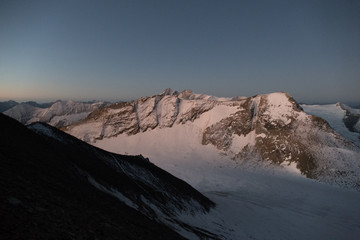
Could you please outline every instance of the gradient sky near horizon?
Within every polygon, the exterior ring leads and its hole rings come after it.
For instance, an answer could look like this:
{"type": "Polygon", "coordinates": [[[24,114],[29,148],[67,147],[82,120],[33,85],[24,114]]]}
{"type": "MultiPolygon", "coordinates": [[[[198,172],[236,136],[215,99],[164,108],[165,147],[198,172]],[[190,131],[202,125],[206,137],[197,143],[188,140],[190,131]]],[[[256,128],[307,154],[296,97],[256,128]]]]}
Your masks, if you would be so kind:
{"type": "Polygon", "coordinates": [[[247,96],[278,91],[288,91],[297,101],[310,103],[341,102],[360,102],[360,1],[321,0],[278,1],[274,0],[234,1],[206,0],[189,0],[141,1],[133,0],[111,1],[63,1],[43,0],[33,1],[1,0],[0,5],[0,100],[30,100],[45,101],[59,99],[88,100],[128,100],[159,93],[166,88],[177,90],[191,89],[195,92],[225,97],[238,96],[247,96]]]}

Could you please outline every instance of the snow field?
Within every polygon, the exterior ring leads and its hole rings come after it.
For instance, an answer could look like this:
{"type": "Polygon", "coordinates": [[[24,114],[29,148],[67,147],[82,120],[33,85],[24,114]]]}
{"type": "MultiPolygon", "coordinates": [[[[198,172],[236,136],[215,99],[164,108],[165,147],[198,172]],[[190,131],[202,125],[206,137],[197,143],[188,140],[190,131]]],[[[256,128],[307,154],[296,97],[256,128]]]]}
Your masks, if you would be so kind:
{"type": "MultiPolygon", "coordinates": [[[[250,161],[235,162],[232,158],[212,145],[201,145],[204,129],[241,110],[236,104],[218,103],[209,111],[202,113],[200,117],[185,123],[177,122],[170,128],[164,125],[174,116],[175,112],[167,115],[163,108],[178,104],[179,117],[185,115],[197,106],[191,99],[194,95],[177,102],[171,102],[171,97],[164,97],[157,106],[156,115],[161,126],[132,135],[120,134],[115,137],[92,141],[93,145],[112,152],[134,155],[141,154],[158,166],[189,183],[216,203],[217,207],[206,214],[182,215],[178,218],[193,226],[197,226],[217,234],[223,239],[357,239],[360,235],[360,193],[329,185],[305,178],[296,167],[296,163],[291,162],[291,155],[280,167],[257,158],[250,161]]],[[[268,115],[270,120],[280,120],[286,124],[290,124],[292,120],[286,116],[295,116],[305,121],[311,120],[306,113],[294,111],[286,93],[274,93],[266,96],[269,106],[264,114],[268,115]]],[[[358,153],[341,148],[341,144],[336,139],[324,134],[323,139],[330,143],[316,152],[320,156],[344,156],[336,164],[337,169],[348,169],[358,157],[358,153]]],[[[248,144],[255,144],[256,139],[266,137],[265,133],[259,134],[252,131],[245,136],[233,135],[230,151],[236,154],[248,144]]],[[[320,114],[329,116],[335,126],[342,127],[343,110],[331,106],[320,109],[320,114]],[[335,110],[339,112],[331,116],[335,110]]],[[[99,136],[100,125],[90,124],[86,126],[77,126],[74,136],[86,136],[93,140],[95,135],[99,136]]],[[[141,113],[140,119],[145,119],[154,103],[149,101],[141,113]]],[[[179,232],[190,239],[197,239],[197,237],[178,228],[179,232]]],[[[297,132],[306,136],[310,129],[300,126],[297,132]]],[[[329,161],[323,161],[321,167],[327,168],[333,164],[329,157],[329,161]]],[[[255,98],[254,103],[255,112],[258,103],[255,98]]],[[[203,101],[204,96],[196,96],[202,99],[197,101],[203,101]]],[[[319,111],[314,106],[310,110],[319,111]]],[[[303,106],[305,110],[311,113],[308,108],[303,106]]],[[[328,179],[322,179],[325,183],[328,179]]]]}
{"type": "MultiPolygon", "coordinates": [[[[343,119],[346,113],[339,105],[340,104],[317,105],[308,105],[304,104],[300,106],[304,109],[306,113],[318,116],[326,120],[334,130],[360,147],[360,143],[359,134],[349,131],[345,125],[343,121],[343,119]]],[[[360,122],[359,121],[355,127],[356,129],[359,125],[360,127],[360,122]]]]}
{"type": "MultiPolygon", "coordinates": [[[[302,177],[294,164],[290,163],[281,169],[274,166],[272,170],[254,169],[245,163],[237,164],[210,145],[201,145],[202,126],[209,124],[201,118],[183,125],[175,125],[171,128],[155,129],[131,136],[123,135],[97,141],[94,145],[107,150],[123,154],[142,154],[152,162],[176,176],[186,181],[217,203],[217,207],[208,214],[186,215],[178,217],[187,223],[196,226],[206,229],[219,235],[224,239],[355,239],[360,235],[360,193],[346,190],[321,183],[302,177]]],[[[192,239],[196,239],[195,235],[183,235],[192,239]]],[[[215,123],[220,119],[214,119],[215,123]]]]}

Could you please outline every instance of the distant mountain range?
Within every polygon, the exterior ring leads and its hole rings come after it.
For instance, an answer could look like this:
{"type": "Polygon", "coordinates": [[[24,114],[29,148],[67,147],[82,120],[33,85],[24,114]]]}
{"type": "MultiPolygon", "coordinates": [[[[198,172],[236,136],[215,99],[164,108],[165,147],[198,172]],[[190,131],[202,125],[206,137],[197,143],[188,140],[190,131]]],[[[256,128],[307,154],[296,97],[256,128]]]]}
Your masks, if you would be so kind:
{"type": "Polygon", "coordinates": [[[10,100],[11,101],[0,102],[0,112],[3,112],[19,104],[18,102],[10,100]]]}
{"type": "MultiPolygon", "coordinates": [[[[59,100],[53,103],[39,104],[35,102],[25,102],[17,104],[3,112],[4,114],[14,118],[24,124],[28,124],[40,121],[51,125],[57,127],[62,127],[79,121],[85,118],[92,112],[98,108],[103,107],[109,104],[105,102],[88,102],[64,101],[59,100]]],[[[15,103],[9,100],[8,107],[15,103]]]]}
{"type": "Polygon", "coordinates": [[[5,111],[14,107],[21,104],[22,105],[28,105],[39,108],[47,108],[51,106],[55,102],[43,103],[38,103],[34,101],[21,102],[21,103],[15,101],[9,100],[10,101],[0,102],[0,112],[5,112],[5,111]]]}
{"type": "MultiPolygon", "coordinates": [[[[203,94],[196,94],[189,90],[181,92],[166,89],[163,93],[150,97],[144,97],[131,102],[123,102],[112,104],[99,102],[85,103],[70,101],[58,101],[47,106],[35,106],[29,103],[18,104],[4,113],[26,124],[39,121],[58,127],[84,141],[114,152],[123,153],[143,154],[159,160],[159,157],[153,154],[165,145],[169,152],[174,151],[171,141],[189,142],[189,138],[197,140],[192,144],[194,148],[211,145],[216,156],[226,155],[229,161],[234,161],[241,165],[253,168],[266,165],[279,166],[288,171],[294,171],[305,176],[333,184],[338,184],[353,188],[360,188],[360,111],[340,103],[332,105],[299,105],[288,93],[275,93],[250,97],[220,98],[203,94]],[[146,146],[143,139],[152,134],[158,143],[153,149],[145,152],[146,146]],[[127,145],[128,135],[137,139],[137,143],[127,148],[117,147],[127,145]],[[181,135],[189,128],[193,129],[185,136],[181,135]]],[[[179,157],[194,151],[185,146],[179,157]]],[[[159,163],[163,167],[174,174],[177,172],[159,163]]]]}
{"type": "MultiPolygon", "coordinates": [[[[324,119],[304,112],[301,106],[287,93],[275,93],[245,98],[218,98],[202,94],[196,94],[189,90],[180,93],[169,89],[158,95],[143,98],[130,102],[110,105],[92,112],[87,118],[72,125],[66,126],[63,130],[81,139],[94,145],[114,152],[123,153],[127,152],[144,154],[153,159],[160,159],[155,153],[166,149],[168,155],[178,147],[170,142],[177,142],[184,147],[176,161],[180,161],[187,154],[192,154],[199,149],[198,156],[204,151],[203,146],[211,146],[212,150],[216,156],[227,156],[228,161],[234,161],[241,165],[255,168],[266,165],[279,166],[286,170],[293,171],[310,178],[333,184],[360,189],[360,157],[359,138],[349,139],[335,131],[324,119]],[[157,141],[156,147],[149,143],[149,138],[157,141]],[[150,150],[147,145],[154,146],[150,150]],[[192,146],[185,146],[188,142],[192,146]]],[[[168,168],[159,160],[158,164],[174,174],[178,170],[168,168]]],[[[346,110],[343,114],[342,125],[346,120],[346,110]]],[[[352,123],[356,129],[358,118],[352,123]]],[[[358,132],[353,132],[354,136],[360,136],[358,132]]]]}
{"type": "Polygon", "coordinates": [[[0,125],[2,136],[0,140],[0,216],[0,238],[11,239],[74,239],[296,239],[358,239],[360,232],[360,151],[358,139],[359,110],[340,103],[331,105],[300,105],[287,93],[280,92],[248,97],[220,98],[203,94],[197,94],[189,90],[180,92],[167,89],[160,94],[131,101],[111,104],[98,102],[84,103],[69,101],[58,101],[47,106],[37,106],[31,103],[19,104],[5,112],[22,123],[0,114],[0,125]]]}

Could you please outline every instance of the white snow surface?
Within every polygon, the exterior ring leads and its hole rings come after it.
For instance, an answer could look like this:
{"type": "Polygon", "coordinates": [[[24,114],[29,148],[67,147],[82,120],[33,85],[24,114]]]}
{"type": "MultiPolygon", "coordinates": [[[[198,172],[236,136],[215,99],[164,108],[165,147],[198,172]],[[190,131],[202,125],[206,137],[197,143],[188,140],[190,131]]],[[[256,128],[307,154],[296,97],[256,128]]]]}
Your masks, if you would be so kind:
{"type": "MultiPolygon", "coordinates": [[[[304,110],[304,111],[308,113],[322,118],[326,120],[334,130],[355,144],[359,146],[360,146],[360,143],[359,134],[349,131],[349,130],[345,125],[343,121],[344,115],[345,117],[346,111],[338,104],[316,105],[310,105],[302,104],[301,106],[304,110]]],[[[359,121],[355,127],[360,129],[360,125],[359,121]]],[[[356,113],[356,109],[354,109],[350,110],[354,113],[356,113]]]]}
{"type": "MultiPolygon", "coordinates": [[[[202,228],[219,235],[220,239],[272,239],[276,240],[287,239],[360,239],[360,192],[340,188],[305,178],[296,167],[296,163],[291,161],[290,154],[279,167],[263,160],[264,168],[257,160],[237,162],[211,144],[202,145],[203,130],[240,110],[238,105],[226,104],[225,98],[221,106],[202,95],[195,95],[190,91],[181,93],[181,101],[176,102],[174,97],[166,96],[158,103],[156,111],[149,111],[155,106],[152,98],[137,106],[141,108],[140,123],[140,127],[159,119],[159,127],[142,131],[134,135],[122,134],[113,137],[98,139],[101,134],[107,134],[102,127],[102,122],[87,122],[73,128],[71,134],[81,138],[100,148],[121,154],[142,155],[158,166],[192,185],[216,203],[217,207],[207,214],[185,215],[180,216],[181,220],[191,225],[202,228]],[[168,112],[165,108],[179,103],[179,116],[184,116],[197,104],[203,104],[202,100],[215,105],[193,121],[182,121],[178,118],[172,126],[167,127],[175,112],[168,112]]],[[[293,107],[284,93],[274,93],[267,96],[269,107],[265,113],[272,120],[279,120],[289,125],[293,116],[307,120],[308,116],[302,112],[293,112],[293,107]]],[[[249,144],[253,144],[257,138],[264,138],[266,134],[258,134],[253,130],[245,136],[233,135],[230,151],[236,153],[249,144]]],[[[340,154],[341,149],[332,147],[322,149],[317,154],[329,156],[328,154],[340,154]]],[[[198,239],[195,235],[177,228],[177,232],[190,239],[198,239]]],[[[343,156],[354,155],[350,160],[354,162],[359,154],[350,152],[343,156]]],[[[329,118],[339,124],[337,115],[329,118]]],[[[340,170],[347,161],[337,163],[340,170]]],[[[254,112],[257,113],[256,98],[254,104],[254,112]]],[[[333,109],[331,105],[328,114],[333,114],[333,109]]],[[[324,167],[329,166],[324,162],[324,167]]]]}
{"type": "Polygon", "coordinates": [[[194,219],[193,224],[210,223],[215,219],[222,224],[217,230],[215,226],[208,225],[208,229],[213,229],[223,233],[224,239],[272,239],[276,240],[287,239],[317,239],[357,239],[360,235],[360,193],[333,187],[306,179],[283,176],[241,171],[237,171],[238,176],[234,177],[230,187],[224,186],[216,191],[204,192],[207,196],[219,205],[208,215],[202,216],[205,220],[198,221],[194,219]]]}
{"type": "Polygon", "coordinates": [[[38,121],[50,124],[50,125],[60,127],[69,125],[84,119],[93,111],[98,108],[104,104],[103,102],[86,103],[73,101],[72,100],[66,101],[61,101],[59,100],[47,108],[43,108],[35,107],[25,103],[17,105],[14,107],[4,112],[4,114],[9,116],[21,122],[26,125],[33,123],[38,121]]]}
{"type": "Polygon", "coordinates": [[[256,135],[255,130],[252,131],[246,135],[239,135],[241,136],[234,134],[232,137],[232,144],[230,148],[230,151],[235,154],[239,152],[246,146],[254,146],[255,144],[255,139],[258,137],[264,137],[262,136],[266,134],[262,134],[256,135]]]}
{"type": "Polygon", "coordinates": [[[50,127],[41,123],[38,122],[28,126],[28,128],[36,132],[36,133],[50,137],[59,141],[63,141],[63,139],[56,134],[50,127]]]}
{"type": "Polygon", "coordinates": [[[71,125],[69,124],[75,123],[86,118],[91,112],[87,111],[88,112],[77,113],[66,115],[55,116],[50,120],[49,124],[53,126],[57,126],[60,122],[61,123],[66,126],[67,125],[71,125]]]}
{"type": "MultiPolygon", "coordinates": [[[[107,150],[123,154],[141,154],[150,158],[152,162],[176,176],[188,182],[216,203],[217,207],[207,214],[184,215],[179,218],[191,225],[201,227],[219,235],[223,239],[332,239],[357,239],[360,234],[360,193],[331,186],[311,180],[302,177],[294,164],[289,161],[278,167],[274,167],[270,170],[254,169],[245,163],[239,164],[229,160],[227,156],[219,154],[219,151],[210,145],[200,145],[203,121],[201,118],[183,125],[175,125],[171,128],[155,129],[129,136],[125,134],[96,141],[94,145],[107,150]]],[[[190,239],[198,239],[195,235],[189,235],[180,228],[179,232],[190,239]]],[[[250,133],[248,137],[261,137],[250,133]]],[[[204,114],[212,114],[210,111],[204,114]]],[[[241,144],[241,138],[237,144],[241,144]]]]}
{"type": "MultiPolygon", "coordinates": [[[[281,92],[275,92],[277,93],[272,93],[267,95],[268,106],[269,106],[266,112],[270,117],[271,119],[275,120],[279,120],[283,121],[286,125],[292,122],[288,117],[294,114],[293,105],[289,100],[287,95],[285,93],[281,92]]],[[[300,120],[306,119],[307,115],[302,112],[300,112],[295,115],[297,115],[297,119],[300,120]]]]}
{"type": "Polygon", "coordinates": [[[360,109],[356,109],[349,106],[345,104],[338,102],[340,103],[335,104],[338,105],[343,109],[348,111],[352,114],[356,115],[360,115],[360,109]]]}
{"type": "Polygon", "coordinates": [[[205,94],[199,94],[195,93],[191,90],[186,90],[182,92],[178,95],[180,99],[195,100],[203,100],[218,101],[220,102],[225,101],[229,101],[233,99],[234,98],[218,97],[205,94]]]}

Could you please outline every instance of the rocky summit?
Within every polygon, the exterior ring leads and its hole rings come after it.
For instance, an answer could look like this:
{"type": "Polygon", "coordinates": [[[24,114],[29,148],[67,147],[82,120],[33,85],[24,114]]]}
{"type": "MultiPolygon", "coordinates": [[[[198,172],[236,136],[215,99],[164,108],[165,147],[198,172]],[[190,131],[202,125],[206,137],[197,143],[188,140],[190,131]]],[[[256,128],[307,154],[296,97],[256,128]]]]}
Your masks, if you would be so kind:
{"type": "MultiPolygon", "coordinates": [[[[212,146],[219,156],[227,156],[228,161],[234,161],[239,165],[266,166],[279,166],[285,169],[296,169],[300,175],[337,185],[353,188],[360,189],[360,148],[335,131],[326,121],[319,117],[305,113],[302,108],[288,93],[280,92],[249,97],[220,98],[203,94],[196,94],[189,90],[179,92],[168,89],[162,93],[151,97],[144,97],[131,102],[114,104],[104,108],[100,108],[93,112],[84,120],[63,128],[63,130],[85,141],[112,151],[121,152],[122,146],[115,147],[117,139],[128,139],[136,135],[140,145],[142,136],[164,132],[168,129],[184,129],[192,125],[192,130],[183,138],[196,139],[196,144],[204,146],[212,146]],[[102,144],[105,140],[113,144],[102,144]]],[[[166,146],[166,141],[171,141],[179,138],[179,132],[169,130],[166,137],[154,139],[161,146],[166,146]]]]}
{"type": "Polygon", "coordinates": [[[35,102],[27,102],[16,104],[11,108],[5,111],[4,110],[4,114],[9,116],[15,119],[24,124],[30,124],[36,122],[41,122],[46,123],[59,128],[60,127],[66,126],[79,121],[87,117],[90,113],[99,108],[108,105],[104,102],[78,102],[70,100],[68,101],[63,101],[59,100],[53,103],[43,104],[38,104],[35,102]]]}

